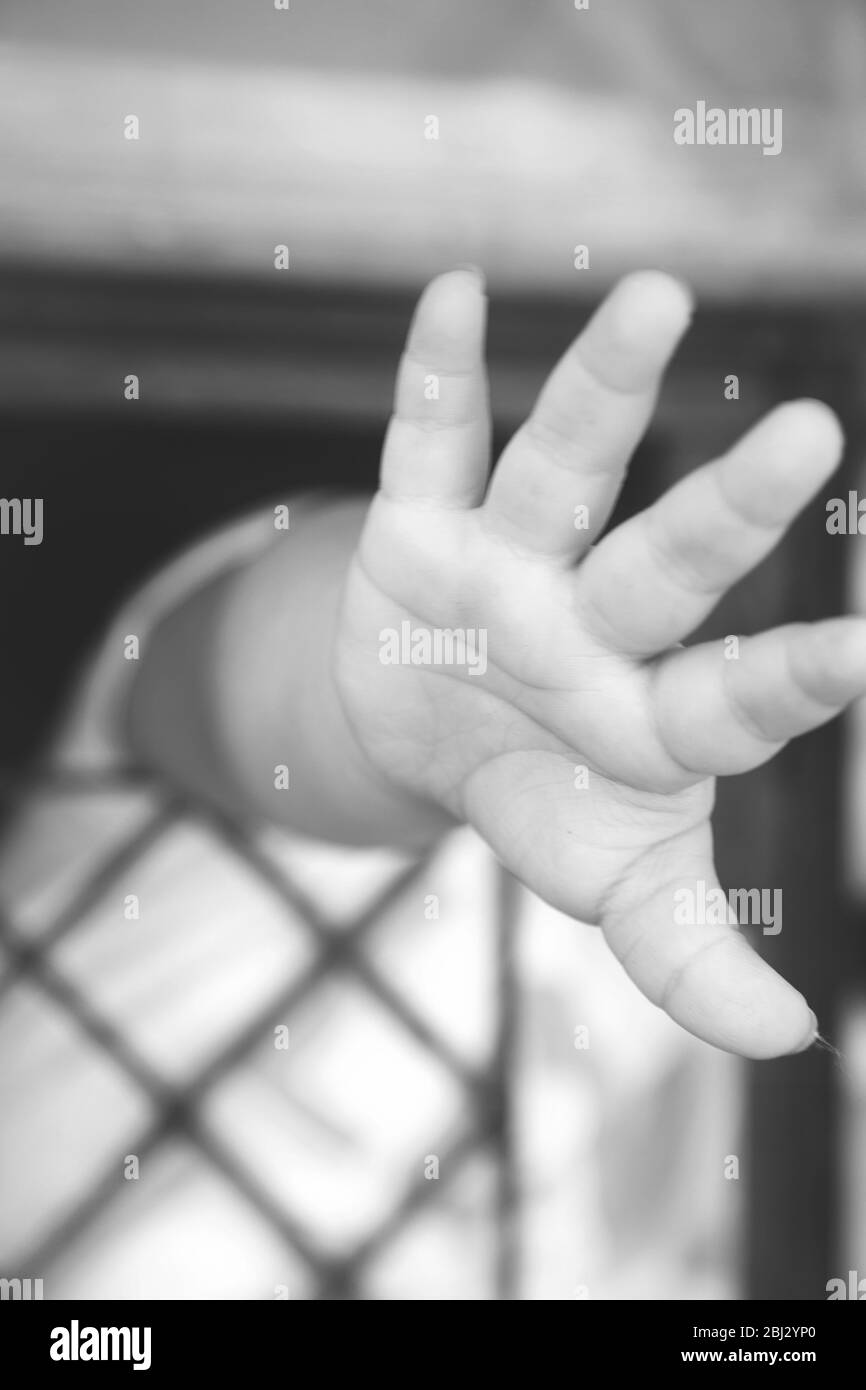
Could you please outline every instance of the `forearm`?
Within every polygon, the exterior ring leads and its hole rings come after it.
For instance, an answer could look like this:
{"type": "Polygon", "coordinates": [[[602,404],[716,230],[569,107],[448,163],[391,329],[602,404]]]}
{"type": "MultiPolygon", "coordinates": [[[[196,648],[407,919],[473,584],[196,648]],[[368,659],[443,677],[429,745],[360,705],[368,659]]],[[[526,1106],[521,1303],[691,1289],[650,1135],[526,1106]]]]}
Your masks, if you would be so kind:
{"type": "Polygon", "coordinates": [[[403,791],[372,766],[361,749],[342,707],[332,672],[332,652],[345,573],[355,549],[368,503],[365,499],[293,507],[293,523],[258,560],[222,577],[179,607],[149,636],[129,708],[129,737],[137,756],[191,796],[236,816],[265,819],[307,835],[352,844],[386,844],[414,848],[428,844],[453,824],[444,811],[403,791]]]}

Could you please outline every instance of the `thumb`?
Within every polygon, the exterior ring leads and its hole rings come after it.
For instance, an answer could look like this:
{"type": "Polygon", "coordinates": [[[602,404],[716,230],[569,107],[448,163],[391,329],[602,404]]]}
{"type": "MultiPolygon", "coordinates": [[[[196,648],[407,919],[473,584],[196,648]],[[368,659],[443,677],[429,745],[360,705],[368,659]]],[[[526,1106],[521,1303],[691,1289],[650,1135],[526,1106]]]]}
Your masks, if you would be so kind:
{"type": "Polygon", "coordinates": [[[602,922],[605,938],[625,969],[643,993],[685,1029],[712,1045],[749,1058],[765,1059],[805,1050],[817,1036],[817,1022],[804,997],[772,969],[751,947],[739,929],[738,912],[748,903],[748,920],[766,918],[766,909],[774,905],[772,926],[775,933],[781,925],[780,894],[754,891],[749,896],[726,894],[720,887],[712,862],[711,830],[708,822],[643,855],[606,901],[602,922]]]}

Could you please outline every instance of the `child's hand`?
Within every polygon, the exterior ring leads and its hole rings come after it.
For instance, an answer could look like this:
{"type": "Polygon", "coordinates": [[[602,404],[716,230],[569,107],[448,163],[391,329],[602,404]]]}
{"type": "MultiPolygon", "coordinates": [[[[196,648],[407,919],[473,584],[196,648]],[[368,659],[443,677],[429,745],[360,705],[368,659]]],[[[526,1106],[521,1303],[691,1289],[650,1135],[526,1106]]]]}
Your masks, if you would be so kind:
{"type": "Polygon", "coordinates": [[[723,642],[680,647],[725,592],[776,544],[790,521],[837,465],[842,447],[840,427],[827,407],[809,400],[781,406],[722,458],[697,470],[641,514],[600,540],[630,457],[648,422],[663,368],[690,319],[690,300],[676,280],[645,272],[620,282],[551,376],[534,411],[489,475],[489,425],[483,357],[485,303],[482,284],[472,272],[458,271],[434,280],[421,300],[403,359],[377,494],[350,571],[336,641],[335,668],[340,699],[355,737],[379,773],[474,825],[511,870],[544,899],[577,918],[601,924],[610,945],[641,990],[685,1027],[711,1043],[757,1058],[805,1048],[817,1031],[806,1001],[754,953],[734,926],[677,925],[676,889],[716,888],[710,823],[715,775],[741,772],[767,761],[793,736],[821,724],[866,690],[866,621],[852,618],[784,628],[741,641],[738,659],[727,659],[723,642]],[[467,664],[399,664],[412,646],[423,659],[423,636],[447,629],[469,631],[467,664]]]}

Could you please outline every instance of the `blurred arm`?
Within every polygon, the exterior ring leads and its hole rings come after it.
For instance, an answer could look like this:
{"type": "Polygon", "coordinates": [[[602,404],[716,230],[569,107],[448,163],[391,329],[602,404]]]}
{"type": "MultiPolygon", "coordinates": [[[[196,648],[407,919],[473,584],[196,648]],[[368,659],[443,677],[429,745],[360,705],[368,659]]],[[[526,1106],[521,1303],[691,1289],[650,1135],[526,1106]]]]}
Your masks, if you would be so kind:
{"type": "Polygon", "coordinates": [[[187,793],[235,817],[264,819],[310,836],[352,844],[383,844],[420,849],[453,824],[443,810],[400,790],[373,767],[362,752],[340,703],[330,665],[342,587],[368,506],[367,498],[341,501],[292,505],[292,531],[275,534],[275,542],[258,560],[226,574],[184,602],[156,627],[145,645],[128,712],[128,736],[136,756],[187,793]],[[289,769],[289,788],[275,786],[280,766],[289,769]]]}

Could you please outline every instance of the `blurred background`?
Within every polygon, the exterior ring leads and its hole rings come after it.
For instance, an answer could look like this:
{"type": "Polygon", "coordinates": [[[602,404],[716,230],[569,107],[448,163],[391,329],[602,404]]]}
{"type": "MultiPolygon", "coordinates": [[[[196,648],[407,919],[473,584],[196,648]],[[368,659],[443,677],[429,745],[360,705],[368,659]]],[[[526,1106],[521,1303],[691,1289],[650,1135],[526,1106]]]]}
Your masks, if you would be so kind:
{"type": "MultiPolygon", "coordinates": [[[[747,1067],[686,1037],[637,995],[594,932],[545,908],[506,878],[468,831],[421,864],[309,844],[215,820],[124,762],[101,725],[100,680],[77,686],[119,606],[175,554],[261,502],[302,489],[371,490],[411,304],[427,277],[458,262],[479,262],[490,278],[492,397],[500,446],[527,412],[545,373],[618,274],[652,264],[691,280],[701,307],[617,511],[620,519],[729,442],[779,398],[820,395],[841,414],[850,447],[834,496],[866,485],[863,475],[866,284],[866,14],[856,0],[589,0],[475,0],[294,0],[282,11],[266,0],[6,1],[0,20],[0,420],[3,496],[45,498],[44,544],[0,537],[0,763],[3,792],[0,970],[0,1276],[45,1279],[45,1297],[437,1299],[825,1298],[828,1279],[866,1272],[865,725],[862,713],[800,741],[768,767],[721,788],[716,826],[722,883],[783,889],[785,930],[756,944],[811,999],[833,1051],[747,1067]],[[674,144],[674,111],[701,101],[724,107],[783,108],[783,151],[674,144]]],[[[824,496],[706,627],[713,637],[866,606],[864,539],[826,534],[824,496]]]]}

